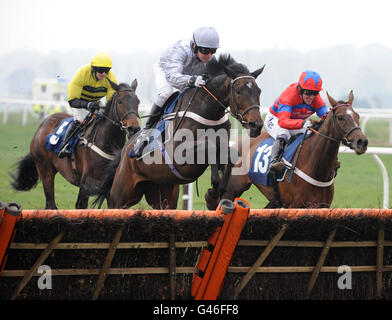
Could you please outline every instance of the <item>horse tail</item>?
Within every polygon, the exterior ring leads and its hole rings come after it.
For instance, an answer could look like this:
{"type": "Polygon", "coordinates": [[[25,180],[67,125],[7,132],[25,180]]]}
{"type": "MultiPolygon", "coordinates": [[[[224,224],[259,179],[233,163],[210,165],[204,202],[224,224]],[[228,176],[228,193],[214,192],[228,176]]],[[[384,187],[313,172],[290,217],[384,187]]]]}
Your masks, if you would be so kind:
{"type": "Polygon", "coordinates": [[[113,154],[115,158],[103,168],[103,173],[102,182],[94,191],[94,195],[96,195],[95,199],[92,203],[93,208],[97,206],[100,208],[105,199],[109,199],[111,189],[116,171],[121,159],[121,149],[116,149],[113,154]]]}
{"type": "Polygon", "coordinates": [[[37,185],[39,179],[38,172],[35,165],[34,161],[30,153],[29,153],[15,164],[16,170],[15,172],[9,172],[10,177],[14,180],[11,183],[11,185],[15,190],[20,191],[27,191],[31,189],[37,185]]]}

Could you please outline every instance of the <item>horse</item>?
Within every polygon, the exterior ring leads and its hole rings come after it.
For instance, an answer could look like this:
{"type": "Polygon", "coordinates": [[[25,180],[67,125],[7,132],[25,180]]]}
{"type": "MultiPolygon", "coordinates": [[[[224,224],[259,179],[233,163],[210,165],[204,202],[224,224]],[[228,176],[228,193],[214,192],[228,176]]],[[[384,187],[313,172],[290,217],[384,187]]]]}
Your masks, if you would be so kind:
{"type": "MultiPolygon", "coordinates": [[[[357,155],[365,153],[368,145],[368,140],[359,125],[359,116],[352,107],[354,96],[351,89],[348,101],[336,101],[327,93],[328,99],[332,107],[324,120],[315,125],[311,133],[296,150],[293,159],[295,165],[293,171],[288,170],[286,175],[277,180],[270,186],[253,182],[249,176],[249,171],[256,152],[260,143],[270,137],[268,133],[263,130],[262,134],[248,143],[237,142],[236,147],[240,154],[239,158],[232,171],[242,167],[238,171],[239,175],[232,175],[229,180],[226,193],[220,198],[232,200],[250,188],[253,183],[269,201],[265,208],[329,208],[332,202],[334,194],[334,180],[340,163],[337,159],[339,148],[341,142],[355,151],[357,155]],[[318,130],[314,130],[318,126],[318,130]]],[[[211,210],[215,209],[220,199],[209,200],[207,207],[211,210]]],[[[262,166],[266,172],[269,165],[269,153],[263,160],[262,166]]]]}
{"type": "Polygon", "coordinates": [[[30,146],[30,152],[14,165],[18,168],[9,174],[13,180],[11,184],[14,189],[20,191],[27,191],[36,186],[40,178],[42,180],[46,202],[45,209],[57,209],[55,201],[54,182],[56,173],[60,172],[62,176],[72,184],[79,187],[78,197],[75,207],[79,209],[87,209],[89,196],[94,193],[101,176],[101,168],[113,159],[112,154],[115,149],[120,148],[125,144],[126,134],[130,137],[140,130],[138,118],[138,109],[140,101],[135,93],[137,86],[136,78],[131,84],[123,83],[117,84],[109,81],[112,87],[116,91],[112,97],[107,103],[102,113],[90,114],[91,121],[87,123],[82,136],[83,146],[80,141],[73,156],[60,159],[56,153],[47,150],[44,145],[45,138],[56,129],[63,120],[72,116],[66,113],[56,113],[44,119],[39,126],[32,139],[30,146]]]}
{"type": "MultiPolygon", "coordinates": [[[[128,157],[136,138],[129,141],[117,155],[117,160],[113,161],[106,170],[101,189],[96,198],[95,204],[100,203],[110,194],[111,208],[127,208],[136,204],[145,196],[148,204],[155,209],[176,209],[180,184],[187,184],[196,180],[201,176],[210,164],[212,172],[211,183],[216,190],[225,190],[218,172],[222,171],[222,163],[228,163],[230,121],[226,114],[228,106],[231,114],[249,131],[251,136],[257,136],[261,131],[263,123],[259,108],[259,102],[261,91],[256,82],[256,78],[262,73],[264,66],[252,72],[244,65],[235,61],[229,54],[222,54],[219,59],[213,58],[206,64],[206,85],[200,88],[196,87],[188,88],[181,92],[170,122],[174,133],[169,134],[169,140],[150,153],[148,162],[146,157],[139,159],[128,157]],[[201,137],[196,136],[201,131],[208,134],[201,137]],[[209,132],[213,136],[212,140],[208,136],[209,132]],[[185,154],[186,159],[180,158],[185,154]]],[[[230,167],[222,176],[229,175],[230,167]]]]}

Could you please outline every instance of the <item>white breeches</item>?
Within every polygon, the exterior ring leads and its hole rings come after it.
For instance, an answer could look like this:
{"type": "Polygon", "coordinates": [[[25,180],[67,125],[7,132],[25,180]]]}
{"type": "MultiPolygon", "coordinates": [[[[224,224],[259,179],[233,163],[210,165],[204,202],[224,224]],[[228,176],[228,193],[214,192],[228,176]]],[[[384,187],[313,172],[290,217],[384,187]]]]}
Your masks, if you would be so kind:
{"type": "Polygon", "coordinates": [[[89,112],[88,110],[81,108],[71,108],[72,113],[74,120],[79,120],[77,121],[82,122],[88,114],[89,112]]]}
{"type": "Polygon", "coordinates": [[[176,89],[167,81],[165,74],[163,70],[159,65],[157,62],[153,67],[153,72],[158,96],[155,102],[156,106],[162,107],[163,105],[176,89]]]}
{"type": "Polygon", "coordinates": [[[283,138],[285,141],[287,143],[291,137],[300,133],[305,133],[306,129],[303,128],[299,129],[294,129],[292,130],[281,128],[278,123],[278,117],[275,116],[270,113],[267,113],[267,114],[264,121],[264,126],[266,130],[274,139],[279,138],[283,138]]]}

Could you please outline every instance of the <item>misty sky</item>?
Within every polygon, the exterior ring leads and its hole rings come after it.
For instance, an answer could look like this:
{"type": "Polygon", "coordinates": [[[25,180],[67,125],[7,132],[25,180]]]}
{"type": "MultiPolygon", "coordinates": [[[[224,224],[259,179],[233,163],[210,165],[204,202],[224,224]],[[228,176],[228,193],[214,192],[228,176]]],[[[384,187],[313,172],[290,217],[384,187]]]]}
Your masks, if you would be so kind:
{"type": "Polygon", "coordinates": [[[357,46],[379,43],[392,48],[390,5],[388,0],[311,0],[266,0],[221,0],[199,1],[169,0],[165,1],[141,0],[66,0],[0,0],[0,55],[19,49],[31,49],[46,52],[55,50],[66,51],[73,49],[95,49],[101,51],[126,53],[136,51],[161,51],[177,40],[190,37],[195,29],[204,25],[214,26],[220,34],[222,51],[242,49],[292,48],[302,51],[317,48],[331,47],[340,44],[351,44],[357,46]]]}

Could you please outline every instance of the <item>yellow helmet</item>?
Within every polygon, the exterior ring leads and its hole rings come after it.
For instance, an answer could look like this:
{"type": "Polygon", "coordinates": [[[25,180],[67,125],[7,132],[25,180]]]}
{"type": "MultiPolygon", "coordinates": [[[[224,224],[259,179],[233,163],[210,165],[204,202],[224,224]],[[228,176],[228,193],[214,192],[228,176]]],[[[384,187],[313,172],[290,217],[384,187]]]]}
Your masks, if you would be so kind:
{"type": "Polygon", "coordinates": [[[108,54],[104,52],[99,52],[95,54],[91,60],[91,66],[96,67],[101,67],[112,68],[112,60],[108,54]]]}

